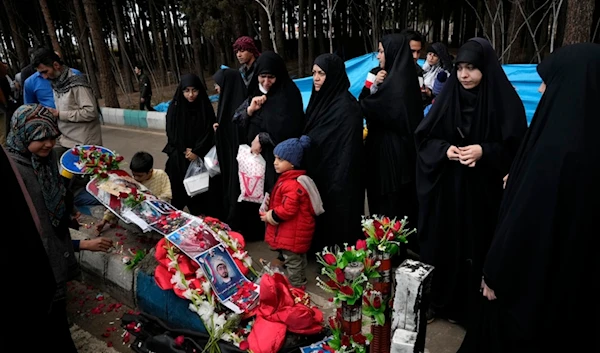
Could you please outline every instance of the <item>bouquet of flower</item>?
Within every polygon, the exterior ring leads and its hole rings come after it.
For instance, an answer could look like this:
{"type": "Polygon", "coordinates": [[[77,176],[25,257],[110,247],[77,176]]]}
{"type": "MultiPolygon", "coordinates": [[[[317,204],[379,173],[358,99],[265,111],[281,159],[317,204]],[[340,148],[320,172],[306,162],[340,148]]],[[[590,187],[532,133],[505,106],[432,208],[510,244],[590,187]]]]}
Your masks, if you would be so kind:
{"type": "Polygon", "coordinates": [[[322,346],[323,350],[327,352],[338,353],[348,353],[352,352],[357,353],[366,353],[369,342],[372,338],[371,334],[364,335],[360,333],[350,336],[343,333],[342,326],[339,317],[330,317],[328,320],[328,325],[332,334],[332,338],[327,343],[322,346]]]}
{"type": "Polygon", "coordinates": [[[119,199],[121,199],[123,204],[130,208],[134,208],[135,207],[141,203],[146,199],[146,196],[135,188],[131,188],[131,192],[129,194],[124,192],[120,192],[119,195],[119,199]]]}
{"type": "Polygon", "coordinates": [[[106,152],[95,146],[84,148],[80,146],[76,146],[70,151],[74,155],[79,156],[80,163],[83,167],[81,168],[83,173],[96,175],[96,176],[104,179],[108,177],[107,171],[119,169],[119,164],[124,159],[122,156],[116,155],[111,152],[106,152]]]}
{"type": "Polygon", "coordinates": [[[387,306],[381,292],[372,289],[368,289],[363,296],[363,300],[362,311],[365,316],[372,317],[378,325],[384,325],[386,320],[386,310],[387,306]]]}
{"type": "Polygon", "coordinates": [[[417,231],[414,229],[407,229],[408,220],[406,216],[401,220],[393,219],[383,216],[373,215],[369,217],[364,216],[361,223],[363,232],[366,237],[366,245],[369,250],[384,252],[394,255],[398,253],[399,249],[401,243],[407,243],[407,236],[417,231]]]}
{"type": "Polygon", "coordinates": [[[380,276],[375,267],[379,265],[367,256],[367,252],[365,248],[359,249],[355,246],[348,247],[345,243],[343,251],[337,246],[330,250],[326,246],[322,252],[316,254],[317,258],[317,262],[324,266],[320,272],[327,277],[327,281],[317,277],[317,285],[325,291],[333,294],[333,300],[336,304],[343,301],[351,305],[361,298],[363,293],[365,283],[372,278],[376,278],[380,276]],[[348,266],[352,266],[355,264],[362,264],[364,269],[361,274],[350,280],[346,278],[345,271],[348,266]]]}

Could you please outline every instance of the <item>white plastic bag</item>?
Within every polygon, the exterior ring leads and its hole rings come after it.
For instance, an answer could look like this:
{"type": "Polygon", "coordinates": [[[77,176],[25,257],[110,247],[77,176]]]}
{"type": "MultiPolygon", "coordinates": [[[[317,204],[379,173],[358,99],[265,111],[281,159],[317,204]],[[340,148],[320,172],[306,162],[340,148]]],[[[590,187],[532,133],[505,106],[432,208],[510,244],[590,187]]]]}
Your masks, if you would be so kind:
{"type": "Polygon", "coordinates": [[[209,184],[209,173],[201,160],[198,158],[191,162],[187,169],[185,177],[183,181],[186,191],[189,196],[194,196],[198,194],[202,193],[208,190],[209,184]]]}
{"type": "Polygon", "coordinates": [[[220,174],[220,166],[218,160],[216,146],[213,146],[205,156],[204,158],[204,162],[205,166],[208,171],[210,177],[213,177],[219,174],[220,174]]]}
{"type": "Polygon", "coordinates": [[[266,162],[260,154],[258,155],[252,153],[250,145],[240,145],[238,151],[237,157],[239,173],[238,172],[241,192],[237,202],[245,201],[257,203],[262,203],[264,198],[264,184],[265,178],[266,162]]]}

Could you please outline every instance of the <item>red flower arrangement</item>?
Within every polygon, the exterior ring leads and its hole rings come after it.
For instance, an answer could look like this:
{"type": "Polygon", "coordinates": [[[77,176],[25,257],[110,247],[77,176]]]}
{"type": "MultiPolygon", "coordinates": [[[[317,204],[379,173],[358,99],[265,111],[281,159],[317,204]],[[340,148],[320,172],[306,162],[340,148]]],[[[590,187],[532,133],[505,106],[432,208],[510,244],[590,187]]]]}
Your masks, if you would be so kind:
{"type": "Polygon", "coordinates": [[[328,325],[332,334],[332,338],[327,343],[322,346],[326,352],[337,353],[347,353],[351,352],[358,353],[366,353],[369,342],[372,338],[372,334],[363,335],[361,332],[350,336],[343,333],[340,317],[333,316],[328,319],[328,325]]]}
{"type": "Polygon", "coordinates": [[[407,229],[408,220],[406,216],[401,220],[393,219],[383,216],[373,215],[370,217],[363,216],[362,223],[363,232],[366,237],[366,246],[369,250],[374,251],[385,252],[394,255],[399,251],[400,243],[407,243],[407,236],[417,231],[414,229],[407,229]]]}
{"type": "Polygon", "coordinates": [[[100,148],[96,146],[91,146],[87,148],[84,148],[80,146],[76,146],[70,151],[74,155],[79,156],[80,163],[83,165],[82,172],[86,174],[92,174],[100,178],[104,179],[108,177],[107,171],[119,169],[119,165],[124,159],[122,156],[116,155],[111,152],[105,152],[100,148]]]}

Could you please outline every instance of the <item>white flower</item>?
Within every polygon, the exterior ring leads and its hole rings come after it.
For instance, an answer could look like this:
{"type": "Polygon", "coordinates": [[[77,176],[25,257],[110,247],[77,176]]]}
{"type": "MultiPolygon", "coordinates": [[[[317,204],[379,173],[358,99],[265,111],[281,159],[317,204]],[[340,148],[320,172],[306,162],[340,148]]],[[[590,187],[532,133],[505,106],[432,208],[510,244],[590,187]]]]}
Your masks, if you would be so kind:
{"type": "Polygon", "coordinates": [[[193,298],[193,294],[194,294],[192,290],[189,288],[185,290],[182,294],[186,299],[191,300],[193,298]]]}
{"type": "Polygon", "coordinates": [[[198,313],[198,309],[200,309],[196,307],[193,303],[189,303],[188,307],[189,309],[190,310],[196,313],[198,313]]]}
{"type": "Polygon", "coordinates": [[[212,288],[209,281],[202,281],[202,286],[203,292],[208,294],[211,290],[212,292],[212,288]]]}
{"type": "Polygon", "coordinates": [[[198,313],[202,319],[205,324],[205,325],[210,322],[211,316],[212,316],[214,312],[214,308],[211,304],[206,301],[202,301],[199,306],[198,311],[198,313]]]}
{"type": "Polygon", "coordinates": [[[227,320],[225,314],[220,314],[214,313],[213,316],[214,323],[215,327],[217,327],[221,328],[226,324],[227,320]]]}
{"type": "Polygon", "coordinates": [[[172,269],[177,267],[178,265],[177,260],[177,256],[175,256],[175,258],[171,260],[168,264],[168,269],[172,269]]]}
{"type": "Polygon", "coordinates": [[[247,256],[242,260],[244,265],[247,267],[251,267],[252,265],[252,258],[249,256],[247,256]]]}
{"type": "Polygon", "coordinates": [[[205,275],[202,269],[200,267],[196,270],[195,274],[197,279],[198,278],[199,279],[205,277],[205,275]]]}
{"type": "Polygon", "coordinates": [[[386,248],[385,244],[378,244],[378,247],[377,245],[378,250],[383,251],[387,250],[386,249],[386,248]]]}
{"type": "Polygon", "coordinates": [[[227,332],[223,332],[220,338],[225,341],[230,342],[231,342],[233,338],[232,338],[231,334],[227,332]]]}
{"type": "Polygon", "coordinates": [[[233,257],[238,259],[243,260],[246,255],[247,255],[247,251],[243,251],[243,252],[240,250],[238,250],[232,254],[233,257]]]}

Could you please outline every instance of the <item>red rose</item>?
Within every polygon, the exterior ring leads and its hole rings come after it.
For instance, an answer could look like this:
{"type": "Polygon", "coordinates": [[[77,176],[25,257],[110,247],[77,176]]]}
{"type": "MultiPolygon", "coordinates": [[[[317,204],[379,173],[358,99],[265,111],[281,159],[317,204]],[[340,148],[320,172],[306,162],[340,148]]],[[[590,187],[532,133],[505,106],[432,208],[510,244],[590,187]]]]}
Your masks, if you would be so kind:
{"type": "Polygon", "coordinates": [[[249,348],[249,344],[247,340],[245,340],[240,342],[239,347],[242,350],[248,350],[249,348]]]}
{"type": "Polygon", "coordinates": [[[343,346],[350,347],[350,340],[348,336],[344,335],[343,335],[341,339],[341,345],[343,346]]]}
{"type": "Polygon", "coordinates": [[[336,279],[338,283],[343,283],[345,281],[345,277],[344,273],[340,268],[336,268],[335,271],[336,279]]]}
{"type": "Polygon", "coordinates": [[[334,281],[332,280],[327,280],[325,283],[326,285],[335,290],[335,289],[339,289],[339,285],[334,281]]]}
{"type": "Polygon", "coordinates": [[[377,227],[375,231],[375,236],[377,240],[381,240],[384,236],[384,231],[381,227],[377,227]]]}
{"type": "Polygon", "coordinates": [[[345,285],[340,288],[340,291],[344,294],[348,296],[352,296],[354,294],[354,290],[349,286],[345,285]]]}
{"type": "Polygon", "coordinates": [[[122,199],[127,198],[128,196],[128,194],[124,192],[120,192],[119,194],[119,198],[122,199]]]}
{"type": "Polygon", "coordinates": [[[124,157],[122,156],[117,156],[116,159],[117,162],[120,162],[124,160],[124,157]]]}
{"type": "Polygon", "coordinates": [[[335,265],[337,261],[336,258],[333,254],[329,253],[328,253],[324,255],[323,256],[323,260],[329,265],[335,265]]]}
{"type": "Polygon", "coordinates": [[[388,225],[391,222],[389,217],[384,217],[382,221],[383,226],[384,225],[388,225]]]}
{"type": "Polygon", "coordinates": [[[79,150],[77,148],[73,148],[71,151],[72,154],[75,155],[79,155],[79,150]]]}
{"type": "Polygon", "coordinates": [[[393,226],[393,230],[396,232],[400,231],[401,227],[402,227],[402,223],[400,221],[396,221],[393,226]]]}
{"type": "Polygon", "coordinates": [[[360,239],[356,241],[356,249],[358,250],[362,250],[367,248],[366,240],[360,239]]]}
{"type": "Polygon", "coordinates": [[[355,341],[357,344],[364,345],[366,342],[366,336],[360,333],[359,333],[353,336],[354,343],[355,341]]]}
{"type": "Polygon", "coordinates": [[[379,309],[381,306],[381,298],[379,296],[375,296],[373,300],[373,306],[375,309],[379,309]]]}

